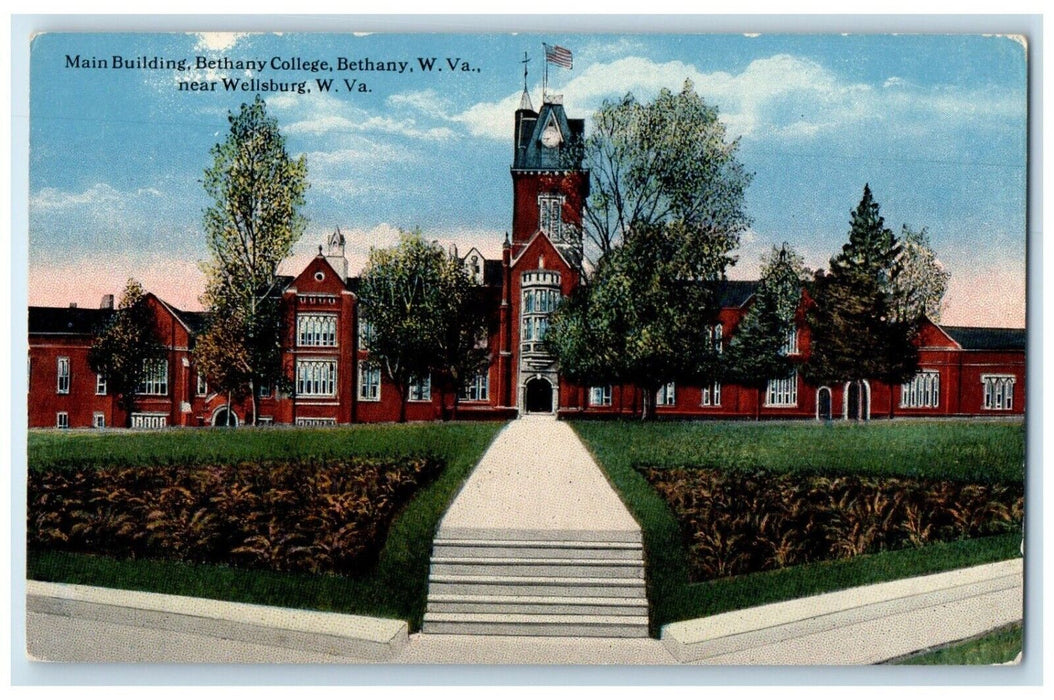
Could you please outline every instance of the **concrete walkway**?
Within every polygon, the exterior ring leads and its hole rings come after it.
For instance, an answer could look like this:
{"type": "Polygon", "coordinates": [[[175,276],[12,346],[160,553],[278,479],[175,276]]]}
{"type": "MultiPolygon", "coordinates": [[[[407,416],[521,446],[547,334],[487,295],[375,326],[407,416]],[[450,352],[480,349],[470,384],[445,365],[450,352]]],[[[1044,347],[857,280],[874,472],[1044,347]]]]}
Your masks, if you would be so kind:
{"type": "Polygon", "coordinates": [[[374,628],[351,616],[341,645],[327,619],[316,632],[318,639],[304,641],[304,621],[318,614],[225,604],[153,594],[29,582],[26,625],[28,654],[38,660],[81,662],[490,664],[670,665],[681,663],[715,665],[831,665],[880,663],[913,652],[955,642],[1022,618],[1022,560],[1018,559],[779,603],[665,626],[664,640],[423,634],[387,639],[399,622],[378,619],[374,628]],[[228,606],[227,623],[218,622],[211,605],[228,606]],[[388,654],[375,653],[379,645],[387,645],[388,654]],[[365,632],[373,639],[355,640],[365,632]]]}
{"type": "Polygon", "coordinates": [[[501,431],[464,484],[439,525],[432,552],[427,607],[422,627],[425,634],[569,637],[648,637],[648,625],[642,532],[571,427],[548,416],[529,416],[510,423],[501,431]]]}
{"type": "Polygon", "coordinates": [[[438,538],[467,539],[498,536],[510,540],[528,540],[537,538],[632,542],[641,542],[641,531],[573,430],[565,423],[548,416],[528,416],[512,422],[502,431],[468,479],[440,523],[438,538]]]}

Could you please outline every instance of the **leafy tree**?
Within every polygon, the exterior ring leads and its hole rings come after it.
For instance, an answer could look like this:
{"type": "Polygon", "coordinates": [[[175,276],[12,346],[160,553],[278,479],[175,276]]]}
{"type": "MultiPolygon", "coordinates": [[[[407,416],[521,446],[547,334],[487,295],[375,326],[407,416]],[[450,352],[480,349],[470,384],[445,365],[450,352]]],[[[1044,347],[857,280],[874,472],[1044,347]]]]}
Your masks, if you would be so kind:
{"type": "MultiPolygon", "coordinates": [[[[299,212],[307,186],[305,158],[290,158],[276,120],[267,115],[264,101],[258,95],[252,104],[243,104],[237,114],[229,113],[230,131],[225,141],[212,148],[213,165],[205,171],[204,188],[214,203],[205,210],[204,223],[212,259],[204,266],[208,282],[202,300],[215,319],[225,319],[216,330],[228,341],[240,340],[241,349],[230,351],[241,357],[247,367],[240,376],[245,383],[244,393],[251,396],[254,422],[260,384],[282,385],[278,300],[275,293],[278,268],[301,235],[306,222],[299,212]]],[[[221,362],[222,352],[206,364],[215,367],[221,362]]],[[[219,347],[206,339],[205,347],[219,347]]],[[[227,375],[232,379],[240,374],[233,372],[227,375]]]]}
{"type": "Polygon", "coordinates": [[[371,360],[380,363],[388,377],[396,387],[400,398],[399,422],[406,420],[406,405],[410,384],[415,380],[437,374],[458,393],[465,383],[487,360],[487,351],[481,346],[485,335],[484,309],[473,288],[467,272],[455,256],[447,254],[438,244],[426,242],[419,231],[402,234],[398,245],[392,248],[371,250],[367,266],[362,275],[359,296],[363,318],[372,324],[373,332],[369,346],[371,360]]]}
{"type": "Polygon", "coordinates": [[[770,379],[786,378],[797,363],[786,353],[786,343],[789,334],[796,331],[796,315],[801,301],[803,288],[809,274],[802,257],[784,245],[781,249],[773,248],[769,256],[763,261],[761,277],[751,305],[729,343],[727,376],[737,384],[756,389],[757,399],[756,419],[760,418],[762,394],[770,379]]]}
{"type": "Polygon", "coordinates": [[[194,352],[195,362],[199,370],[206,376],[211,387],[219,393],[227,394],[228,414],[228,426],[233,418],[232,413],[233,399],[243,399],[247,394],[252,381],[251,353],[245,341],[244,322],[234,314],[213,316],[204,332],[195,341],[194,352]]]}
{"type": "MultiPolygon", "coordinates": [[[[460,394],[469,381],[489,366],[491,356],[487,344],[488,307],[484,289],[475,284],[455,252],[446,256],[440,269],[439,287],[441,292],[437,312],[440,328],[438,352],[435,356],[432,369],[440,381],[440,386],[448,388],[453,394],[453,406],[452,417],[456,418],[460,394]]],[[[441,403],[445,418],[446,404],[444,399],[441,403]]]]}
{"type": "MultiPolygon", "coordinates": [[[[849,241],[832,261],[829,274],[818,273],[811,286],[812,303],[807,313],[811,334],[810,357],[805,367],[807,379],[813,384],[865,380],[880,380],[892,385],[908,380],[918,371],[918,350],[913,341],[917,331],[917,319],[900,317],[895,313],[893,293],[899,273],[900,243],[884,223],[869,187],[865,185],[862,200],[852,215],[849,241]]],[[[891,394],[889,412],[892,417],[893,407],[891,394]]]]}
{"type": "Polygon", "coordinates": [[[138,281],[129,278],[117,309],[107,323],[97,334],[88,355],[89,364],[94,371],[106,378],[108,388],[116,398],[118,407],[125,413],[125,427],[131,426],[131,415],[135,408],[138,388],[145,377],[150,363],[164,358],[164,351],[158,339],[155,323],[155,316],[142,287],[138,281]]]}
{"type": "Polygon", "coordinates": [[[728,141],[716,107],[707,104],[695,91],[691,81],[686,81],[679,94],[663,89],[652,103],[642,105],[631,93],[616,102],[605,101],[593,118],[593,129],[579,150],[571,149],[567,156],[591,171],[590,197],[585,213],[585,233],[589,242],[602,257],[642,225],[679,221],[692,228],[721,235],[740,233],[751,223],[743,209],[744,193],[752,178],[737,159],[739,139],[728,141]]]}
{"type": "Polygon", "coordinates": [[[924,316],[935,322],[940,320],[943,299],[951,274],[943,268],[930,244],[928,231],[925,227],[917,232],[905,224],[902,228],[900,240],[901,252],[897,262],[897,274],[892,284],[894,316],[904,320],[919,319],[924,316]]]}
{"type": "Polygon", "coordinates": [[[710,339],[710,327],[718,316],[716,285],[730,261],[730,240],[709,237],[679,221],[662,224],[638,225],[630,238],[602,258],[586,290],[560,306],[552,319],[545,339],[566,376],[594,382],[633,382],[643,390],[642,420],[654,417],[655,393],[669,381],[713,381],[720,375],[720,358],[710,339]]]}

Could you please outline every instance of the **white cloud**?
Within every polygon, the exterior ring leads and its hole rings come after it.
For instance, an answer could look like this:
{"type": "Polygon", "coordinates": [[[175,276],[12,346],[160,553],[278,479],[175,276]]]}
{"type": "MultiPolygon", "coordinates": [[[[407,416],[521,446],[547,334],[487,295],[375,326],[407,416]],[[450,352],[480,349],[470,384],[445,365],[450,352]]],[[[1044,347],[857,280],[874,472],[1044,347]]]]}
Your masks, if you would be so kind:
{"type": "MultiPolygon", "coordinates": [[[[607,99],[615,99],[631,91],[640,101],[652,100],[662,87],[677,91],[688,78],[707,102],[717,105],[730,137],[809,139],[853,125],[873,121],[899,124],[903,121],[920,120],[928,130],[941,131],[970,120],[1011,117],[1024,114],[1024,95],[1006,91],[965,91],[954,86],[923,88],[893,76],[880,85],[846,81],[817,61],[784,53],[752,61],[739,74],[720,71],[706,73],[683,61],[656,62],[636,55],[589,65],[561,86],[551,85],[550,92],[563,93],[568,112],[588,116],[607,99]]],[[[511,116],[520,100],[519,90],[496,101],[478,103],[451,118],[464,124],[473,135],[505,140],[510,136],[511,116]]],[[[535,84],[531,94],[537,96],[541,90],[535,84]]]]}
{"type": "Polygon", "coordinates": [[[83,191],[75,192],[67,191],[52,187],[45,187],[30,196],[30,209],[46,209],[50,210],[74,208],[112,204],[121,201],[123,194],[106,183],[95,183],[83,191]]]}
{"type": "Polygon", "coordinates": [[[245,33],[223,32],[196,33],[197,41],[194,50],[219,52],[229,50],[234,47],[237,42],[248,35],[245,33]]]}
{"type": "Polygon", "coordinates": [[[436,127],[420,126],[414,118],[399,119],[388,116],[380,116],[349,104],[333,95],[318,95],[308,101],[288,95],[279,95],[269,100],[269,107],[277,111],[290,113],[282,130],[290,134],[309,134],[314,136],[331,134],[364,133],[379,133],[403,136],[426,141],[448,138],[453,135],[453,131],[445,126],[436,127]]]}

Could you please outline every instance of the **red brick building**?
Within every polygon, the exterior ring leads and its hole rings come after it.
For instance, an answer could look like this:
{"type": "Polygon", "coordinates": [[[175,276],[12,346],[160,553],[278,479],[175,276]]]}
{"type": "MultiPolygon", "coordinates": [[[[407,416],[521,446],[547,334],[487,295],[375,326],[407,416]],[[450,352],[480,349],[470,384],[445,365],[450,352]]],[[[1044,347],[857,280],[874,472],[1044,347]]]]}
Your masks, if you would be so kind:
{"type": "MultiPolygon", "coordinates": [[[[457,409],[460,418],[506,418],[530,412],[606,416],[639,414],[642,394],[634,385],[581,387],[561,379],[558,366],[542,344],[550,312],[580,282],[582,210],[589,191],[589,173],[567,163],[565,145],[583,134],[584,121],[567,118],[560,99],[550,96],[535,113],[526,91],[514,116],[512,236],[503,245],[501,260],[487,260],[474,248],[461,257],[492,309],[488,330],[489,368],[461,391],[457,409]]],[[[864,419],[890,416],[993,416],[1024,413],[1025,330],[940,326],[927,322],[919,335],[920,371],[913,381],[895,387],[864,381],[827,386],[809,386],[798,375],[771,381],[763,392],[734,385],[682,386],[671,383],[658,391],[656,411],[659,416],[726,418],[864,419]]],[[[368,355],[369,325],[357,316],[357,279],[348,275],[344,236],[338,230],[327,239],[325,248],[296,276],[281,279],[284,368],[293,390],[281,394],[266,386],[257,409],[262,423],[328,425],[396,420],[399,414],[399,394],[368,355]]],[[[86,357],[95,331],[113,314],[111,296],[97,309],[29,307],[29,427],[84,427],[122,426],[126,422],[103,379],[92,372],[86,357]]],[[[206,320],[202,313],[182,311],[149,294],[165,356],[142,385],[131,425],[144,428],[237,424],[252,420],[250,405],[213,392],[194,364],[193,341],[206,320]]],[[[711,337],[724,344],[734,333],[754,297],[755,282],[729,281],[722,288],[722,310],[711,337]]],[[[406,414],[410,421],[436,420],[452,411],[455,397],[434,390],[429,378],[411,387],[406,414]]],[[[802,324],[786,342],[789,355],[806,358],[809,350],[809,329],[802,324]]]]}

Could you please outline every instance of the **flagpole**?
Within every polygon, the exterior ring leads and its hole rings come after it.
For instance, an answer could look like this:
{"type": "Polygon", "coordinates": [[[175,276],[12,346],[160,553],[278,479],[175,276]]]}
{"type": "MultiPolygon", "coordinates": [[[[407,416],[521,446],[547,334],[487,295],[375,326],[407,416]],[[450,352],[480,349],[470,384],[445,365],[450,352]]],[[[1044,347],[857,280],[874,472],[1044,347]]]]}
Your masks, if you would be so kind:
{"type": "Polygon", "coordinates": [[[542,102],[543,105],[546,100],[547,85],[548,79],[548,62],[547,46],[543,41],[543,54],[545,57],[544,64],[543,79],[542,102]]]}

